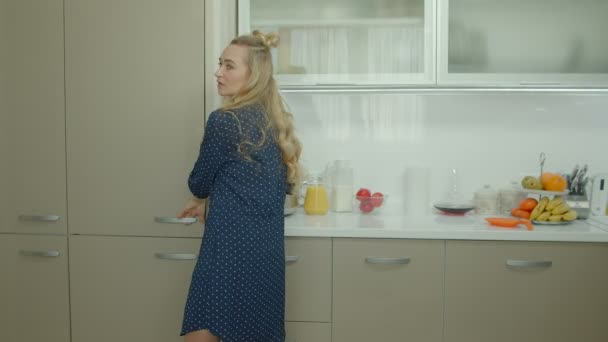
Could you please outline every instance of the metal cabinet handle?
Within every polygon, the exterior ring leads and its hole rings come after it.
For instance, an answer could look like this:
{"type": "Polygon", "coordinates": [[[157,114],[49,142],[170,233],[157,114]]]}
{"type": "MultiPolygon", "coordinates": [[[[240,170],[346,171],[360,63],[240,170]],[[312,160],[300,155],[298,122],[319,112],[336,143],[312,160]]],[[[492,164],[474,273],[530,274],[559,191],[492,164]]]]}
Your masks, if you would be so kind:
{"type": "Polygon", "coordinates": [[[520,82],[520,85],[525,86],[558,86],[562,83],[556,82],[520,82]]]}
{"type": "Polygon", "coordinates": [[[301,258],[298,256],[286,256],[285,258],[285,262],[288,263],[292,263],[296,262],[301,258]]]}
{"type": "Polygon", "coordinates": [[[552,266],[552,261],[541,261],[519,260],[509,259],[506,261],[506,265],[511,267],[520,268],[548,268],[552,266]]]}
{"type": "Polygon", "coordinates": [[[20,250],[19,254],[23,256],[44,257],[56,257],[60,256],[60,252],[56,250],[44,251],[21,250],[20,250]]]}
{"type": "Polygon", "coordinates": [[[408,257],[391,258],[383,257],[366,257],[365,260],[366,263],[375,264],[409,264],[410,262],[410,258],[408,257]]]}
{"type": "Polygon", "coordinates": [[[155,253],[155,256],[160,259],[167,260],[193,260],[197,258],[197,254],[185,253],[155,253]]]}
{"type": "Polygon", "coordinates": [[[19,215],[19,220],[24,221],[48,222],[53,222],[58,221],[62,218],[61,217],[57,215],[19,215]]]}
{"type": "Polygon", "coordinates": [[[183,218],[167,217],[156,217],[155,216],[154,221],[158,223],[171,224],[192,224],[198,222],[197,218],[191,217],[187,218],[183,218]]]}

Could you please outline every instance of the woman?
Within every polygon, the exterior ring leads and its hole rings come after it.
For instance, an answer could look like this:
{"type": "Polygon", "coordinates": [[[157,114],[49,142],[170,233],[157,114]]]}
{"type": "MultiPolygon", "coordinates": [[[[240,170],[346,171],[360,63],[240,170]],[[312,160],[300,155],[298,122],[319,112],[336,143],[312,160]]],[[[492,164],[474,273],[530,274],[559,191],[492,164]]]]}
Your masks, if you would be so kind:
{"type": "Polygon", "coordinates": [[[216,73],[218,92],[224,99],[223,107],[210,113],[199,155],[187,183],[195,198],[189,201],[178,217],[196,217],[204,221],[206,212],[206,199],[209,199],[205,230],[198,261],[194,269],[185,311],[181,335],[185,335],[185,342],[224,342],[284,341],[284,285],[285,281],[284,244],[284,207],[285,197],[299,176],[298,162],[302,148],[295,134],[291,114],[286,111],[273,76],[270,48],[276,46],[279,37],[255,31],[250,35],[236,37],[225,49],[219,60],[219,68],[216,73]]]}

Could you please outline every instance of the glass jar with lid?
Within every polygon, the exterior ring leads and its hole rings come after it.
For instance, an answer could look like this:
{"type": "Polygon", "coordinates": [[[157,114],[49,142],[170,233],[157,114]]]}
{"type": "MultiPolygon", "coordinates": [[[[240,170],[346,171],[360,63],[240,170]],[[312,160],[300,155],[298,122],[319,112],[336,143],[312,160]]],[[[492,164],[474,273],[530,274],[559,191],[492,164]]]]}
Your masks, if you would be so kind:
{"type": "Polygon", "coordinates": [[[323,215],[327,214],[329,208],[329,204],[326,187],[323,176],[318,174],[310,175],[307,181],[306,193],[304,201],[304,210],[306,214],[311,215],[323,215]]]}

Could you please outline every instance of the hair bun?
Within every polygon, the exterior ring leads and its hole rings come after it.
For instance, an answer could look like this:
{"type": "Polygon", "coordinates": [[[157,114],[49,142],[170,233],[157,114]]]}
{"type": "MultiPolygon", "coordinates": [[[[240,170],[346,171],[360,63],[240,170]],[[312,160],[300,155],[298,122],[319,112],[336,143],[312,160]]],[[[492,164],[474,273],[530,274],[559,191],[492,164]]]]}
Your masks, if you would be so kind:
{"type": "Polygon", "coordinates": [[[268,48],[272,48],[277,47],[279,42],[279,38],[278,34],[274,32],[266,34],[265,34],[258,30],[252,31],[252,35],[257,37],[261,39],[264,46],[268,48]]]}

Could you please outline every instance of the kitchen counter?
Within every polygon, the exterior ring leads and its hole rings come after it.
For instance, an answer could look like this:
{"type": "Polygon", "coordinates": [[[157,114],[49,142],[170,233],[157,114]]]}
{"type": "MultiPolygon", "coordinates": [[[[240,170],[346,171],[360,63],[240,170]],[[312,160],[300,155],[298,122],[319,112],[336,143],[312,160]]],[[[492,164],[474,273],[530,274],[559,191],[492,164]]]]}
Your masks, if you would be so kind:
{"type": "Polygon", "coordinates": [[[403,215],[363,215],[359,213],[335,213],[331,212],[324,216],[311,216],[304,214],[302,208],[298,208],[296,213],[285,218],[285,236],[320,237],[384,238],[425,239],[482,240],[544,241],[581,242],[608,242],[608,224],[592,220],[577,220],[571,224],[561,225],[534,225],[534,230],[529,231],[522,225],[515,228],[504,228],[488,225],[483,217],[471,214],[463,216],[450,216],[439,214],[432,214],[422,217],[410,217],[403,215]]]}

